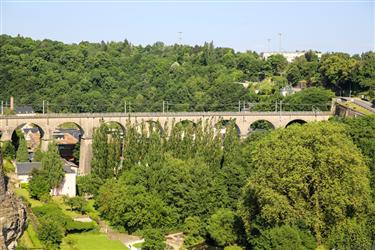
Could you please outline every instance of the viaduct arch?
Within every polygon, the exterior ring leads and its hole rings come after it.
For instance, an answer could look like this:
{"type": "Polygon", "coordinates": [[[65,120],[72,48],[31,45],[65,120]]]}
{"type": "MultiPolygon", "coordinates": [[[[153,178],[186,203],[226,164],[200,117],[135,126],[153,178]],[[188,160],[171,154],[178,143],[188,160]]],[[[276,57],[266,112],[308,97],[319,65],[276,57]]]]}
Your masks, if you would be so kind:
{"type": "Polygon", "coordinates": [[[41,139],[41,146],[42,150],[47,150],[49,144],[53,139],[53,132],[62,124],[67,122],[76,124],[82,131],[80,151],[80,164],[79,169],[81,174],[86,174],[90,172],[90,166],[92,154],[92,137],[94,128],[99,127],[102,122],[109,123],[116,123],[125,129],[127,123],[154,122],[158,122],[162,127],[167,125],[170,129],[174,124],[185,121],[196,123],[200,121],[204,123],[208,122],[213,126],[222,120],[235,120],[240,136],[243,137],[248,136],[250,125],[259,120],[263,120],[269,122],[275,128],[285,127],[294,121],[302,121],[307,122],[328,120],[332,116],[332,112],[234,112],[191,112],[171,113],[88,113],[66,114],[38,114],[31,116],[0,116],[0,121],[1,141],[10,141],[14,130],[19,126],[26,123],[32,123],[38,126],[44,133],[41,139]]]}

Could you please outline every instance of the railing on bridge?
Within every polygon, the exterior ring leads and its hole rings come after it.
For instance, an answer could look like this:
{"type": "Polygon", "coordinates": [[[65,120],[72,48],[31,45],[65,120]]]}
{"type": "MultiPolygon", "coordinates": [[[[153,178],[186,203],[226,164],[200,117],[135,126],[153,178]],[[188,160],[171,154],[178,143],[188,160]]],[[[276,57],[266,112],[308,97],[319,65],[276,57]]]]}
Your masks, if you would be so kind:
{"type": "Polygon", "coordinates": [[[218,117],[225,116],[321,116],[332,115],[332,112],[328,111],[323,112],[316,110],[314,111],[300,111],[264,112],[252,112],[248,111],[236,112],[163,112],[148,112],[126,113],[66,113],[57,113],[39,114],[37,113],[33,115],[0,115],[0,119],[40,118],[64,118],[68,117],[77,118],[102,117],[180,117],[193,116],[210,117],[214,116],[218,117]]]}

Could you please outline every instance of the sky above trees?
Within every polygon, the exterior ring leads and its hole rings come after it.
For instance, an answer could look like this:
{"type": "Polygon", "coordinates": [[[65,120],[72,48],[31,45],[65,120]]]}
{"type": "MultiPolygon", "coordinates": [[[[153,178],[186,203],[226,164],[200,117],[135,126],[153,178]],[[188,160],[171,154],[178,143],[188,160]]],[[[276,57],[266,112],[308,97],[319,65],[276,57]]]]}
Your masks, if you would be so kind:
{"type": "Polygon", "coordinates": [[[152,44],[158,40],[168,44],[179,42],[178,35],[179,31],[183,32],[182,43],[191,45],[202,44],[206,41],[213,41],[216,46],[230,47],[242,51],[248,50],[263,51],[268,50],[267,39],[271,39],[270,44],[270,50],[279,50],[279,41],[278,32],[282,33],[282,49],[287,50],[297,50],[310,49],[322,51],[341,51],[351,53],[358,53],[374,49],[374,4],[373,0],[363,1],[280,1],[268,1],[262,2],[250,0],[243,2],[215,1],[211,0],[200,2],[191,0],[170,2],[153,0],[136,2],[127,0],[113,1],[101,1],[83,0],[79,1],[59,0],[26,1],[6,0],[1,0],[1,7],[2,33],[12,35],[18,34],[36,39],[42,39],[46,38],[71,43],[77,43],[83,40],[88,41],[122,41],[126,38],[134,44],[152,44]]]}

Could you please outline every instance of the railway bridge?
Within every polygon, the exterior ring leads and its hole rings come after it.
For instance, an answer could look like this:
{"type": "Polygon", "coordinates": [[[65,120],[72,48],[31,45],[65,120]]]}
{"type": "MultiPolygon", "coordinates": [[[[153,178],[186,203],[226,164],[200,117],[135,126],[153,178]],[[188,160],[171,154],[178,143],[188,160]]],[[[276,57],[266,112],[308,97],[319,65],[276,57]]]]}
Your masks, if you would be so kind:
{"type": "Polygon", "coordinates": [[[29,116],[19,116],[15,115],[5,116],[0,116],[0,123],[1,141],[11,140],[13,132],[18,128],[27,123],[31,123],[38,127],[41,133],[41,146],[42,150],[46,150],[49,144],[53,139],[53,133],[60,125],[69,122],[74,123],[81,129],[80,154],[80,164],[79,168],[81,174],[89,174],[92,155],[92,137],[94,129],[100,126],[101,122],[114,122],[125,128],[127,123],[146,122],[153,121],[171,127],[172,123],[176,123],[184,121],[189,121],[195,123],[200,121],[205,122],[210,122],[214,126],[221,120],[225,121],[234,119],[240,136],[245,137],[250,131],[250,125],[258,121],[267,121],[275,128],[285,127],[296,122],[301,123],[327,120],[333,115],[332,112],[183,112],[175,113],[168,112],[164,113],[76,113],[72,114],[66,113],[42,114],[36,114],[29,116]]]}

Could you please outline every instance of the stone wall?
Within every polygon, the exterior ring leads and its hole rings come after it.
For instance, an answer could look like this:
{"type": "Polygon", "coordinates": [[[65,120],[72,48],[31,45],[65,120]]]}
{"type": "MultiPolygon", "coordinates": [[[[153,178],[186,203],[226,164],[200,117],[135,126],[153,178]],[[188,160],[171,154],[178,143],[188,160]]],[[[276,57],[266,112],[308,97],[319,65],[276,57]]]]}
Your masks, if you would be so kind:
{"type": "Polygon", "coordinates": [[[16,247],[17,241],[22,235],[26,227],[26,220],[27,218],[25,206],[22,203],[14,194],[9,188],[6,177],[3,171],[3,164],[2,157],[0,151],[0,230],[0,249],[15,249],[16,247]]]}

